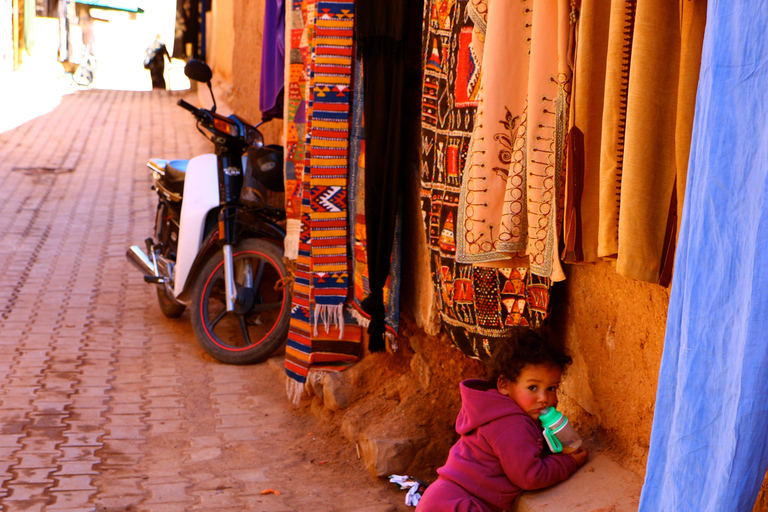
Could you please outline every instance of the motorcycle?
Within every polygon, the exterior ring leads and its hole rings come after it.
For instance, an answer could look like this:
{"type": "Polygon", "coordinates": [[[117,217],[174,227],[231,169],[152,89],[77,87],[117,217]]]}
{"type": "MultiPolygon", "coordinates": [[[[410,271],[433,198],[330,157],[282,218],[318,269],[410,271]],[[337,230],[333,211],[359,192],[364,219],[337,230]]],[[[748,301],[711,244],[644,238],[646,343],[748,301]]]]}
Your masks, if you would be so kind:
{"type": "Polygon", "coordinates": [[[213,100],[211,109],[197,108],[182,99],[177,103],[195,117],[199,131],[214,144],[215,152],[184,160],[150,159],[148,163],[158,197],[153,237],[145,240],[147,252],[135,245],[126,250],[126,258],[144,274],[144,281],[155,286],[160,309],[168,318],[178,318],[189,306],[191,323],[196,338],[208,354],[221,362],[233,364],[252,364],[266,359],[286,340],[290,315],[290,289],[285,286],[289,275],[283,261],[285,210],[268,206],[264,198],[268,191],[279,192],[283,190],[283,155],[281,146],[265,145],[259,129],[234,115],[225,117],[217,113],[211,85],[212,72],[206,63],[192,59],[185,65],[185,73],[189,79],[207,84],[213,100]]]}
{"type": "Polygon", "coordinates": [[[85,45],[81,53],[80,60],[72,74],[72,78],[75,83],[81,86],[89,86],[92,82],[94,77],[94,73],[96,69],[96,60],[90,45],[85,45]]]}
{"type": "Polygon", "coordinates": [[[82,46],[79,57],[72,59],[68,58],[60,63],[65,73],[70,74],[73,81],[80,86],[87,87],[92,83],[97,65],[96,59],[90,44],[82,46]]]}

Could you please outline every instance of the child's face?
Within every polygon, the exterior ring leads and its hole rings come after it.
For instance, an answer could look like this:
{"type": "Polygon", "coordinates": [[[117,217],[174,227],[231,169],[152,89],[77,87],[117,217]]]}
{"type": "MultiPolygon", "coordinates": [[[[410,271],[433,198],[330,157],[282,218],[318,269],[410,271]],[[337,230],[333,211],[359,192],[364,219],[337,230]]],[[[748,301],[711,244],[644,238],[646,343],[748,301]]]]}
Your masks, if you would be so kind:
{"type": "Polygon", "coordinates": [[[533,419],[538,420],[542,410],[547,407],[553,407],[557,405],[557,399],[556,392],[560,382],[562,372],[558,367],[551,365],[532,365],[528,364],[522,369],[518,377],[517,381],[513,382],[503,376],[498,377],[497,388],[500,393],[513,399],[523,411],[533,419]]]}

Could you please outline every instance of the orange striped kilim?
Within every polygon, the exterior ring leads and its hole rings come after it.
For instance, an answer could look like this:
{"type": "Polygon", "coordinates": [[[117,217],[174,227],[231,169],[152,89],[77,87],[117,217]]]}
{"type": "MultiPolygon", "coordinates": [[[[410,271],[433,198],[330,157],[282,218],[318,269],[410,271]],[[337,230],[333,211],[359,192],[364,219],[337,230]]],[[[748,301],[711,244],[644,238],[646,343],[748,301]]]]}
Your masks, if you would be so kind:
{"type": "Polygon", "coordinates": [[[289,394],[295,402],[299,400],[309,369],[340,369],[358,360],[362,333],[360,328],[344,320],[344,305],[349,294],[349,283],[347,243],[347,185],[354,30],[354,1],[323,0],[316,3],[308,2],[306,20],[314,20],[314,25],[307,30],[310,52],[314,52],[314,59],[309,58],[307,115],[304,168],[301,192],[301,223],[291,323],[286,351],[286,372],[294,384],[289,383],[289,394]]]}

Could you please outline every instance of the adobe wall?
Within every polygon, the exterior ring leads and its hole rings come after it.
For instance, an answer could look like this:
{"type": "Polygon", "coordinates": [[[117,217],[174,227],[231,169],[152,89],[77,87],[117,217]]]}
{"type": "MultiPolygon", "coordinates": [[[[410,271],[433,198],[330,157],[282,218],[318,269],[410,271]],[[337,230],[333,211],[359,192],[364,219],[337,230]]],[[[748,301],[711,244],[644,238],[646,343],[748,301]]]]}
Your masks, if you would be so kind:
{"type": "Polygon", "coordinates": [[[624,278],[616,274],[610,262],[593,265],[570,265],[566,267],[567,279],[553,297],[552,323],[563,334],[574,361],[562,385],[562,405],[574,422],[585,430],[597,434],[598,441],[605,442],[620,457],[626,466],[642,475],[644,471],[650,438],[658,375],[664,339],[669,293],[665,287],[624,278]]]}
{"type": "MultiPolygon", "coordinates": [[[[231,91],[227,99],[234,112],[252,124],[256,124],[261,121],[261,113],[259,107],[259,91],[261,68],[261,58],[263,31],[263,17],[265,5],[265,0],[233,0],[233,20],[234,36],[232,62],[232,74],[231,91]]],[[[265,144],[281,144],[283,127],[282,120],[277,119],[264,124],[260,128],[265,138],[265,144]]]]}
{"type": "MultiPolygon", "coordinates": [[[[669,295],[669,289],[657,285],[631,280],[616,274],[610,262],[588,265],[565,265],[567,279],[553,288],[551,321],[554,328],[562,335],[571,351],[574,362],[568,371],[561,387],[561,407],[583,433],[595,436],[595,441],[611,449],[626,467],[643,476],[649,444],[658,373],[663,344],[669,295]]],[[[432,287],[429,275],[429,262],[418,197],[419,177],[414,173],[411,178],[404,236],[402,305],[422,331],[419,336],[432,338],[429,334],[437,334],[436,313],[432,307],[432,287]]],[[[440,363],[449,360],[462,367],[471,368],[480,377],[482,372],[474,361],[458,352],[443,338],[433,338],[433,358],[440,363]]],[[[433,374],[443,371],[439,366],[431,369],[433,374]]],[[[457,380],[447,385],[459,386],[457,380]]]]}
{"type": "Polygon", "coordinates": [[[209,62],[215,75],[219,77],[224,81],[228,83],[232,83],[232,65],[235,37],[235,33],[233,29],[234,21],[234,0],[218,0],[213,3],[209,14],[213,28],[207,53],[209,62]]]}

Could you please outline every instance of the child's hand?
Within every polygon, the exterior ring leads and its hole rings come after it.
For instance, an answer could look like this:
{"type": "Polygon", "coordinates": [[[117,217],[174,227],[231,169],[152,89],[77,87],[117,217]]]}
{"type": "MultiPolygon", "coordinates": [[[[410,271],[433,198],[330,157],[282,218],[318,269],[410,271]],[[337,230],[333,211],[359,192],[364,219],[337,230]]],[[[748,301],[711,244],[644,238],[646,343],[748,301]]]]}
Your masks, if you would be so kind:
{"type": "Polygon", "coordinates": [[[578,467],[579,467],[586,463],[588,454],[587,449],[582,446],[575,451],[569,454],[572,458],[573,457],[578,467]]]}

